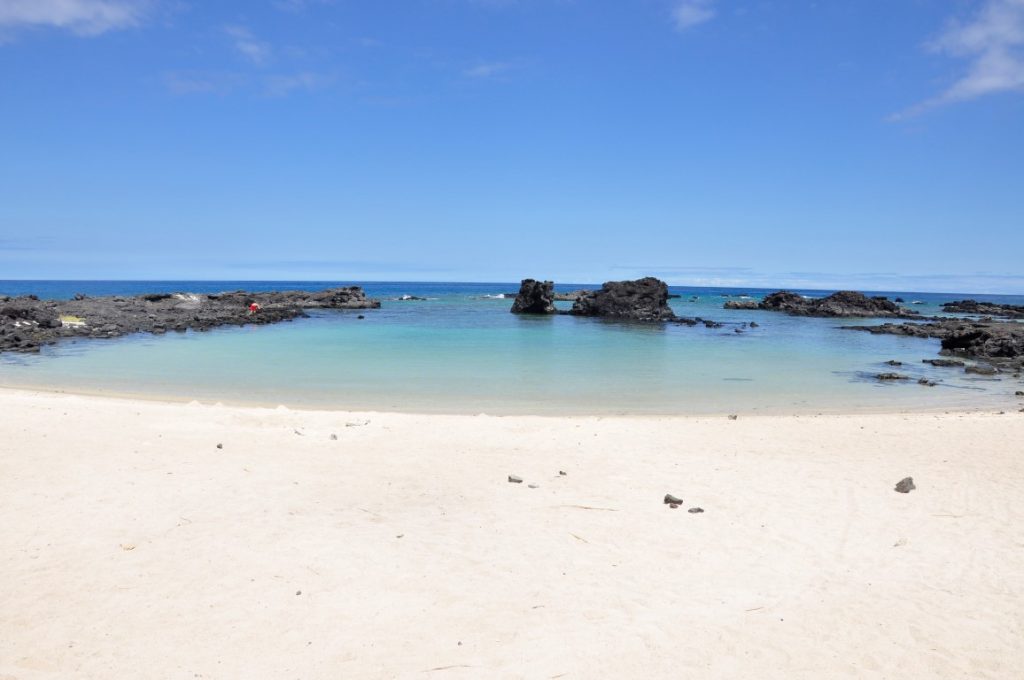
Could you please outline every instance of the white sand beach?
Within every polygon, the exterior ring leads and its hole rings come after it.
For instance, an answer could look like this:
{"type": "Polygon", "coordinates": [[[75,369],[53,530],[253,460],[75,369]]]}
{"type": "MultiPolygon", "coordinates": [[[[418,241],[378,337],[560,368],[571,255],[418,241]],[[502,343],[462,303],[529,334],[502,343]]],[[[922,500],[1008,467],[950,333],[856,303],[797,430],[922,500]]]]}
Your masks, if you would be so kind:
{"type": "Polygon", "coordinates": [[[2,390],[0,402],[0,678],[303,678],[1024,678],[1024,413],[760,417],[566,418],[359,414],[168,403],[2,390]],[[912,475],[918,489],[899,495],[893,484],[912,475]],[[685,500],[678,510],[662,504],[666,492],[685,500]]]}

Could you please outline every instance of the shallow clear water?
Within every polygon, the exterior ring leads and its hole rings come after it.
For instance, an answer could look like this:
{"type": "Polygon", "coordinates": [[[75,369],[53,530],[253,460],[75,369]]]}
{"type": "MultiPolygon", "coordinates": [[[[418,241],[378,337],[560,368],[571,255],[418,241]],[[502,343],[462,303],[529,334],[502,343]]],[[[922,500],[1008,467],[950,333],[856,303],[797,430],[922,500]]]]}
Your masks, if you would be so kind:
{"type": "MultiPolygon", "coordinates": [[[[654,414],[1013,408],[1020,380],[994,380],[925,365],[920,360],[937,357],[938,341],[872,335],[838,328],[854,322],[790,317],[772,312],[722,310],[726,298],[746,291],[757,298],[770,290],[671,288],[683,297],[671,301],[677,314],[725,321],[723,328],[626,324],[565,316],[531,317],[509,314],[511,300],[494,297],[517,289],[517,284],[361,283],[383,305],[381,310],[314,312],[310,318],[269,326],[218,329],[207,332],[59,343],[38,355],[0,354],[0,385],[307,407],[433,412],[654,414]],[[893,369],[883,363],[892,358],[905,363],[897,369],[915,380],[881,384],[871,376],[893,369]],[[403,293],[430,298],[422,302],[397,300],[403,293]],[[932,388],[917,385],[918,376],[941,382],[932,388]],[[742,327],[753,320],[759,328],[742,327]]],[[[69,297],[77,292],[93,295],[172,291],[319,289],[337,282],[0,282],[0,294],[34,293],[42,297],[69,297]]],[[[968,296],[889,292],[885,294],[926,303],[913,306],[924,314],[938,313],[941,302],[968,296]]],[[[1024,303],[1021,297],[982,296],[993,301],[1024,303]]],[[[594,286],[559,284],[560,291],[594,286]]],[[[809,295],[825,295],[824,291],[799,291],[809,295]]]]}

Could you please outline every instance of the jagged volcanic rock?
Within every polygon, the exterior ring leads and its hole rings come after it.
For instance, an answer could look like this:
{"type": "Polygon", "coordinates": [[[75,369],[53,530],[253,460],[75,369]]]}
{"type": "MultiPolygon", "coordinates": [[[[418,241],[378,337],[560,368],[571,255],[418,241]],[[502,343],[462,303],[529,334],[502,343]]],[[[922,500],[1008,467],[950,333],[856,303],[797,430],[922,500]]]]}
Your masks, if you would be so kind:
{"type": "Polygon", "coordinates": [[[524,279],[514,301],[510,311],[515,314],[553,314],[557,311],[554,305],[553,283],[549,281],[539,281],[532,279],[524,279]]]}

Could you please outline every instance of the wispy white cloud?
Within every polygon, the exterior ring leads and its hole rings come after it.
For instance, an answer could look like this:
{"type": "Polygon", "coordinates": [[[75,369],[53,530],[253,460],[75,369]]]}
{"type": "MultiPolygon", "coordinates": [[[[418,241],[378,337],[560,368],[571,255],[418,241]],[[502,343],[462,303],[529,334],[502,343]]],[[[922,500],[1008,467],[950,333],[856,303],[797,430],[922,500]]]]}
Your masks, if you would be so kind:
{"type": "Polygon", "coordinates": [[[717,14],[714,5],[716,0],[677,0],[672,9],[671,14],[677,30],[683,31],[711,20],[717,14]]]}
{"type": "Polygon", "coordinates": [[[234,48],[247,60],[257,65],[262,65],[270,59],[272,52],[270,44],[257,39],[247,27],[236,25],[224,27],[225,32],[232,41],[234,48]]]}
{"type": "Polygon", "coordinates": [[[265,84],[266,93],[277,97],[286,96],[295,92],[310,92],[328,87],[334,80],[333,76],[310,72],[303,72],[289,75],[277,75],[268,77],[265,84]]]}
{"type": "Polygon", "coordinates": [[[13,29],[37,27],[47,27],[67,30],[79,35],[88,36],[98,35],[105,32],[137,26],[142,22],[152,5],[151,0],[0,0],[0,28],[13,29]]]}
{"type": "Polygon", "coordinates": [[[481,79],[490,78],[505,73],[515,67],[511,62],[491,61],[493,62],[481,62],[463,71],[463,75],[470,78],[476,78],[481,79]]]}
{"type": "Polygon", "coordinates": [[[227,94],[246,85],[248,78],[243,74],[226,72],[175,71],[163,74],[163,85],[171,94],[178,95],[213,94],[222,95],[227,94]]]}
{"type": "Polygon", "coordinates": [[[950,21],[944,32],[926,46],[928,50],[968,61],[966,71],[941,93],[892,116],[893,120],[901,120],[940,106],[965,101],[1000,92],[1024,91],[1024,0],[987,0],[969,22],[950,21]]]}
{"type": "Polygon", "coordinates": [[[301,12],[315,5],[327,5],[334,4],[336,0],[274,0],[273,6],[283,11],[292,12],[301,12]]]}

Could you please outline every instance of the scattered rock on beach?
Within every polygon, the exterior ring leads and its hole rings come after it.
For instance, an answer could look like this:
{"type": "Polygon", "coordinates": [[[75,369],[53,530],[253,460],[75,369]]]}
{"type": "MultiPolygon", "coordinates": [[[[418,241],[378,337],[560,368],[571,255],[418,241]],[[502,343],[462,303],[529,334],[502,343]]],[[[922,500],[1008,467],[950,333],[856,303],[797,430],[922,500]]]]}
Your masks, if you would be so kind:
{"type": "Polygon", "coordinates": [[[1015,396],[1020,397],[1024,397],[1024,391],[1016,391],[1015,394],[1015,396]]]}
{"type": "Polygon", "coordinates": [[[875,378],[880,381],[891,381],[908,380],[908,377],[897,373],[882,373],[876,375],[875,378]]]}
{"type": "Polygon", "coordinates": [[[925,378],[920,378],[917,383],[924,386],[933,387],[938,384],[925,378]]]}
{"type": "Polygon", "coordinates": [[[898,482],[895,487],[895,491],[897,492],[906,494],[915,489],[917,489],[913,481],[912,477],[906,477],[898,482]]]}
{"type": "Polygon", "coordinates": [[[977,365],[975,366],[967,366],[965,369],[965,373],[989,376],[994,375],[998,372],[994,367],[990,366],[977,365]]]}
{"type": "Polygon", "coordinates": [[[688,509],[688,513],[693,514],[697,514],[704,513],[704,512],[703,508],[699,507],[693,507],[688,509]]]}
{"type": "Polygon", "coordinates": [[[559,475],[562,476],[567,476],[567,472],[563,471],[559,471],[559,475]]]}
{"type": "Polygon", "coordinates": [[[509,483],[520,484],[524,481],[521,477],[514,475],[509,475],[508,477],[508,481],[509,483]]]}
{"type": "Polygon", "coordinates": [[[730,414],[729,416],[728,414],[728,419],[734,421],[738,419],[738,415],[736,414],[730,414]]]}
{"type": "Polygon", "coordinates": [[[683,500],[676,497],[670,494],[666,494],[662,503],[671,505],[672,504],[679,505],[683,503],[683,500]]]}
{"type": "Polygon", "coordinates": [[[338,438],[337,434],[332,433],[331,435],[330,433],[330,440],[334,441],[338,440],[338,438]]]}
{"type": "Polygon", "coordinates": [[[219,449],[223,449],[223,445],[222,443],[218,443],[217,445],[216,443],[216,448],[219,449]]]}
{"type": "Polygon", "coordinates": [[[901,366],[904,364],[900,361],[896,360],[890,360],[885,362],[887,365],[894,366],[901,366]]]}
{"type": "Polygon", "coordinates": [[[540,487],[536,484],[527,484],[528,488],[535,489],[539,488],[540,487]]]}

